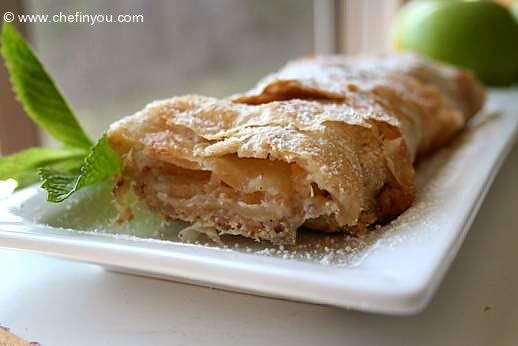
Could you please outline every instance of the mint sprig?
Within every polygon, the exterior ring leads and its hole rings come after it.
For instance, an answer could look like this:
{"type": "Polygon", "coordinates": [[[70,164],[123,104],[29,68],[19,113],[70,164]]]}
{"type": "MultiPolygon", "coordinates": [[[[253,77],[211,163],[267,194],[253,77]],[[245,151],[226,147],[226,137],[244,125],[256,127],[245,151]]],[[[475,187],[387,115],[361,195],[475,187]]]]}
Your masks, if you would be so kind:
{"type": "Polygon", "coordinates": [[[39,178],[43,181],[42,186],[48,193],[48,200],[52,202],[61,202],[81,188],[111,178],[121,169],[118,158],[108,145],[105,135],[94,145],[81,127],[70,107],[28,44],[10,23],[3,22],[0,50],[5,62],[15,94],[28,115],[37,125],[63,144],[62,148],[33,148],[8,156],[0,157],[0,180],[12,178],[18,182],[18,187],[22,187],[34,182],[39,178]]]}
{"type": "Polygon", "coordinates": [[[71,164],[66,171],[71,171],[79,169],[80,164],[87,151],[82,149],[70,148],[39,148],[37,147],[24,150],[12,155],[0,158],[0,180],[14,179],[18,182],[18,186],[25,186],[38,180],[38,176],[35,171],[40,167],[61,167],[63,163],[68,161],[71,164]]]}
{"type": "Polygon", "coordinates": [[[11,24],[4,22],[1,39],[1,53],[5,62],[15,94],[26,112],[35,123],[58,141],[68,146],[88,149],[93,144],[79,124],[75,116],[53,81],[27,43],[11,24]]]}
{"type": "Polygon", "coordinates": [[[48,200],[52,202],[61,202],[67,198],[82,187],[94,184],[108,179],[114,176],[120,169],[119,159],[107,144],[106,137],[104,134],[99,141],[92,148],[84,160],[80,168],[80,175],[65,174],[57,170],[46,168],[40,168],[38,172],[43,183],[42,188],[46,189],[48,193],[48,200]]]}

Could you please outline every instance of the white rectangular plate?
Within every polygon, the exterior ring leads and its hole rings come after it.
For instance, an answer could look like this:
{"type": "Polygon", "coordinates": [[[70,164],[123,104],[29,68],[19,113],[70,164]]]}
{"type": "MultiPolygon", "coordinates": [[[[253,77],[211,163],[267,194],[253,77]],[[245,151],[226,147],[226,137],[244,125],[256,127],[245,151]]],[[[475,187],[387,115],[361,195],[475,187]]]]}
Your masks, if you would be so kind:
{"type": "Polygon", "coordinates": [[[471,122],[470,127],[451,144],[420,164],[417,170],[418,196],[415,205],[389,225],[373,231],[364,237],[353,238],[342,235],[321,235],[309,232],[299,232],[301,244],[293,248],[279,248],[234,237],[224,238],[224,246],[213,244],[188,244],[178,241],[177,234],[180,225],[165,224],[139,207],[136,220],[127,226],[114,226],[115,211],[106,185],[83,190],[65,203],[57,205],[45,202],[45,194],[37,187],[22,190],[0,201],[0,247],[31,251],[81,261],[94,263],[124,271],[275,297],[333,305],[366,311],[395,314],[416,313],[426,306],[455,256],[492,181],[515,139],[518,125],[518,90],[491,91],[488,109],[471,122]]]}

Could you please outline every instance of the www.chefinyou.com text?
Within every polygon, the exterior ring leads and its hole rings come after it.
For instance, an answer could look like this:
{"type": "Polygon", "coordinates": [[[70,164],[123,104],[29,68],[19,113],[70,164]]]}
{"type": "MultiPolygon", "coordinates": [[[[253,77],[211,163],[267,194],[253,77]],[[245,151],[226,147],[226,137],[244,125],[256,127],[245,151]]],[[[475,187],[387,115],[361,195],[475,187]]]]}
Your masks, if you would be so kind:
{"type": "Polygon", "coordinates": [[[54,14],[16,14],[12,12],[4,12],[3,17],[4,21],[8,22],[31,23],[74,23],[87,24],[92,26],[99,23],[143,23],[144,19],[142,14],[92,14],[84,13],[79,11],[70,14],[61,12],[54,14]]]}

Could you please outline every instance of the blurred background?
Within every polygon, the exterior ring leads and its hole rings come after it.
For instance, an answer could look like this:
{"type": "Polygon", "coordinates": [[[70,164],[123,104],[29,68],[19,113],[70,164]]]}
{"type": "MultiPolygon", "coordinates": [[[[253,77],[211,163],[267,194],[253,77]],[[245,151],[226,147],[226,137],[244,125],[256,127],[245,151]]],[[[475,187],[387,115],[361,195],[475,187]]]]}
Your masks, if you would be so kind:
{"type": "MultiPolygon", "coordinates": [[[[251,88],[261,77],[278,69],[288,60],[311,54],[366,50],[370,47],[382,49],[387,41],[383,23],[387,23],[401,1],[395,0],[354,0],[350,1],[316,0],[159,0],[152,1],[136,0],[87,1],[77,0],[1,0],[0,10],[24,14],[73,14],[78,11],[84,14],[142,14],[143,23],[97,23],[93,26],[86,23],[14,23],[24,33],[70,103],[89,134],[97,136],[114,120],[137,111],[150,101],[188,93],[196,93],[222,97],[251,88]],[[378,18],[374,22],[362,21],[365,17],[378,18]],[[344,32],[349,33],[347,41],[344,32]]],[[[3,155],[37,143],[39,135],[13,98],[2,62],[0,78],[0,143],[3,155]]]]}

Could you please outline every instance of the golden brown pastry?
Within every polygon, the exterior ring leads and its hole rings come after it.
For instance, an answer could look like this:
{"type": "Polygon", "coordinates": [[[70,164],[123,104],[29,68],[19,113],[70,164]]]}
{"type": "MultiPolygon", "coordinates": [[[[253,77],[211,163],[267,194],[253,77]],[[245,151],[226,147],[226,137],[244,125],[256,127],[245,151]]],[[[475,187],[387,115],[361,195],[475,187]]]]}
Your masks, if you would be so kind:
{"type": "Polygon", "coordinates": [[[9,329],[0,325],[0,346],[39,346],[41,345],[37,342],[30,342],[23,339],[10,332],[9,329]]]}
{"type": "Polygon", "coordinates": [[[413,162],[415,158],[447,142],[483,104],[484,90],[468,73],[450,67],[440,66],[413,56],[400,55],[381,58],[358,59],[335,56],[301,60],[288,64],[284,69],[262,81],[257,88],[245,94],[222,100],[201,96],[191,95],[154,102],[141,111],[112,125],[108,133],[109,145],[122,156],[124,170],[118,186],[128,186],[124,182],[131,181],[137,194],[153,209],[167,217],[192,222],[201,230],[233,234],[285,244],[295,243],[297,229],[302,226],[323,231],[360,231],[371,225],[397,216],[411,205],[415,197],[413,162]]]}
{"type": "Polygon", "coordinates": [[[279,100],[287,100],[296,98],[326,100],[343,102],[350,92],[357,89],[371,93],[370,98],[385,106],[386,110],[398,117],[404,127],[410,127],[409,131],[403,130],[411,150],[416,149],[418,154],[424,154],[448,142],[454,134],[464,127],[466,121],[481,109],[485,101],[485,91],[481,84],[476,81],[471,73],[454,67],[433,62],[412,54],[397,54],[385,56],[369,57],[327,56],[297,60],[289,63],[279,71],[263,79],[257,87],[243,95],[234,96],[234,101],[252,104],[259,104],[279,100]]]}

